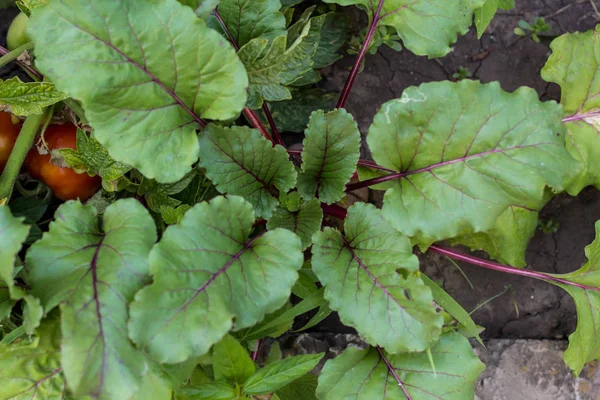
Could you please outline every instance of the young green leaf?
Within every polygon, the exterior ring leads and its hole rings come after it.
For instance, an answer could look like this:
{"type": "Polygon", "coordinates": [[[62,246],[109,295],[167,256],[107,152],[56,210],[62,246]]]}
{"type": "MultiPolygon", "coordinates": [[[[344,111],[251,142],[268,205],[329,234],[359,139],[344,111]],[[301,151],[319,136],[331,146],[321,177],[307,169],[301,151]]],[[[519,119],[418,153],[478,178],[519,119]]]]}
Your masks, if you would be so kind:
{"type": "Polygon", "coordinates": [[[4,81],[0,80],[0,109],[8,107],[14,114],[22,116],[27,116],[31,114],[41,114],[45,108],[69,97],[55,89],[54,84],[47,82],[23,82],[16,76],[12,78],[4,81]]]}
{"type": "Polygon", "coordinates": [[[413,255],[409,240],[389,225],[381,216],[380,210],[369,204],[358,203],[349,208],[344,226],[345,236],[329,227],[313,236],[313,270],[325,287],[325,297],[333,310],[338,312],[343,323],[355,328],[368,344],[383,346],[392,353],[423,351],[440,336],[443,316],[435,310],[431,291],[421,280],[418,270],[418,259],[413,255]]]}
{"type": "Polygon", "coordinates": [[[114,159],[139,169],[146,177],[155,179],[162,183],[175,182],[189,172],[198,155],[196,131],[204,122],[201,118],[226,120],[236,117],[245,105],[247,78],[244,67],[227,41],[198,18],[191,9],[173,0],[142,0],[133,2],[108,0],[95,0],[92,10],[88,1],[78,0],[52,1],[46,6],[33,10],[28,32],[35,44],[36,66],[55,83],[58,89],[81,101],[97,139],[114,159]]]}
{"type": "Polygon", "coordinates": [[[319,362],[323,358],[324,354],[314,354],[295,356],[271,363],[258,371],[252,376],[247,379],[243,386],[244,393],[248,395],[258,395],[273,392],[283,387],[311,371],[319,362]]]}
{"type": "MultiPolygon", "coordinates": [[[[513,93],[502,92],[498,83],[484,84],[468,79],[457,83],[445,82],[429,83],[407,89],[401,98],[386,103],[376,116],[367,139],[375,161],[380,165],[399,172],[390,176],[395,185],[385,193],[383,215],[395,227],[413,239],[415,243],[425,248],[434,242],[488,231],[493,228],[499,217],[511,206],[537,211],[547,202],[547,188],[559,193],[568,185],[577,169],[577,164],[566,151],[564,144],[561,107],[554,102],[540,102],[536,92],[528,88],[521,88],[513,93]]],[[[502,254],[503,259],[509,259],[510,255],[502,254]]],[[[499,253],[500,247],[489,251],[499,253]]],[[[518,231],[514,230],[508,234],[517,235],[518,231]]]]}
{"type": "Polygon", "coordinates": [[[223,382],[215,382],[211,383],[208,383],[196,386],[187,387],[180,390],[175,393],[175,400],[235,400],[239,399],[235,389],[230,384],[223,382]]]}
{"type": "MultiPolygon", "coordinates": [[[[576,305],[578,321],[576,331],[569,336],[569,346],[564,355],[565,362],[573,371],[578,376],[585,364],[594,360],[600,360],[600,291],[580,288],[564,284],[557,284],[572,296],[576,305]]],[[[571,273],[556,276],[574,283],[600,288],[600,221],[595,224],[596,238],[584,251],[589,261],[580,269],[571,273]]]]}
{"type": "Polygon", "coordinates": [[[65,379],[60,360],[60,326],[58,321],[47,320],[37,331],[36,338],[31,342],[27,338],[9,345],[0,344],[0,398],[17,400],[40,399],[66,400],[71,398],[66,391],[65,379]]]}
{"type": "Polygon", "coordinates": [[[178,223],[182,219],[184,214],[192,207],[186,203],[175,208],[170,206],[160,205],[160,213],[166,225],[172,225],[178,223]]]}
{"type": "MultiPolygon", "coordinates": [[[[474,353],[467,339],[454,332],[442,335],[439,342],[430,350],[436,367],[435,373],[426,353],[393,355],[384,353],[413,400],[445,399],[460,400],[473,399],[475,382],[485,368],[474,353]]],[[[319,380],[317,396],[320,400],[341,400],[350,398],[358,400],[377,400],[402,399],[406,398],[391,371],[387,367],[379,352],[374,348],[362,350],[355,347],[349,347],[342,355],[326,363],[319,380]]]]}
{"type": "MultiPolygon", "coordinates": [[[[394,28],[404,43],[404,46],[417,55],[427,55],[432,58],[444,56],[451,51],[450,45],[456,41],[458,35],[466,34],[472,22],[473,12],[482,6],[485,0],[384,0],[381,15],[382,19],[380,23],[394,28]]],[[[378,1],[372,0],[323,0],[327,3],[336,3],[343,6],[352,5],[360,5],[371,16],[376,9],[378,1]]]]}
{"type": "Polygon", "coordinates": [[[316,390],[318,383],[316,375],[306,374],[275,392],[278,395],[280,400],[317,400],[316,394],[316,390]]]}
{"type": "Polygon", "coordinates": [[[576,159],[582,162],[582,167],[573,183],[568,189],[570,194],[575,195],[588,185],[593,185],[600,189],[600,170],[597,166],[597,161],[600,157],[600,88],[600,75],[598,71],[600,63],[596,55],[600,50],[600,26],[594,31],[589,31],[585,33],[571,33],[560,36],[551,43],[552,54],[542,70],[542,76],[544,80],[556,83],[562,87],[561,103],[569,116],[564,119],[567,134],[565,138],[568,151],[576,159]]]}
{"type": "MultiPolygon", "coordinates": [[[[238,46],[242,47],[251,40],[260,37],[269,40],[271,40],[280,35],[285,34],[286,29],[285,17],[279,11],[281,5],[279,0],[221,0],[218,9],[219,14],[225,23],[236,42],[238,46]]],[[[215,16],[209,19],[208,25],[219,32],[224,31],[215,16]]]]}
{"type": "Polygon", "coordinates": [[[337,109],[326,114],[321,110],[315,112],[311,115],[303,143],[302,160],[302,171],[298,176],[298,191],[305,200],[310,200],[316,196],[320,201],[331,204],[340,200],[345,196],[345,186],[350,180],[356,169],[357,163],[360,157],[360,145],[361,137],[357,124],[352,116],[343,109],[337,109]]]}
{"type": "Polygon", "coordinates": [[[63,334],[61,361],[69,387],[77,398],[92,395],[100,399],[127,398],[135,393],[147,368],[142,354],[136,350],[127,337],[128,304],[136,292],[145,285],[148,279],[148,256],[156,237],[155,225],[149,214],[140,203],[133,199],[116,201],[105,210],[102,231],[98,225],[98,216],[95,208],[76,202],[67,202],[56,211],[56,218],[43,238],[31,247],[27,255],[27,263],[32,294],[40,298],[46,314],[59,305],[61,309],[61,325],[63,334]]]}
{"type": "Polygon", "coordinates": [[[118,162],[111,158],[106,149],[91,135],[86,134],[83,130],[78,129],[77,133],[76,144],[77,149],[63,148],[60,152],[66,163],[78,173],[87,173],[92,176],[99,175],[103,181],[103,188],[108,191],[115,191],[115,182],[132,169],[128,165],[118,162]]]}
{"type": "Polygon", "coordinates": [[[17,256],[21,248],[29,233],[30,227],[23,224],[24,218],[17,218],[13,216],[8,206],[0,206],[0,283],[4,283],[12,295],[13,293],[15,269],[15,264],[17,256]]]}
{"type": "Polygon", "coordinates": [[[280,146],[273,147],[271,143],[260,135],[258,131],[247,127],[237,126],[229,128],[210,124],[200,135],[201,152],[200,157],[200,166],[206,169],[206,174],[212,181],[219,192],[229,194],[242,196],[254,206],[257,217],[269,218],[272,214],[278,203],[279,192],[287,192],[295,186],[296,180],[296,174],[293,164],[289,161],[287,152],[280,146]]]}
{"type": "Polygon", "coordinates": [[[303,203],[298,211],[294,212],[288,210],[282,207],[277,208],[267,223],[267,228],[271,230],[279,228],[283,228],[291,231],[297,234],[300,238],[302,242],[302,247],[304,251],[311,243],[311,239],[313,234],[320,230],[323,217],[323,212],[320,203],[317,199],[313,199],[303,203]]]}
{"type": "Polygon", "coordinates": [[[309,120],[311,114],[315,111],[320,109],[326,112],[334,108],[337,95],[333,93],[328,93],[320,88],[289,88],[292,98],[288,100],[274,102],[270,104],[271,112],[276,123],[280,130],[286,132],[304,132],[309,120]]]}
{"type": "Polygon", "coordinates": [[[499,7],[500,8],[506,10],[514,8],[515,4],[514,0],[485,0],[485,3],[479,8],[475,10],[475,23],[477,30],[479,40],[480,39],[495,15],[499,7]]]}
{"type": "Polygon", "coordinates": [[[227,381],[241,385],[257,371],[254,363],[246,350],[232,335],[227,335],[213,347],[213,368],[215,380],[220,381],[227,381]]]}
{"type": "Polygon", "coordinates": [[[261,38],[251,40],[239,50],[238,55],[244,64],[247,72],[249,81],[248,96],[248,107],[255,109],[260,108],[264,101],[280,101],[292,98],[290,91],[286,86],[291,84],[311,69],[314,63],[313,58],[319,44],[321,28],[327,16],[320,16],[311,19],[303,28],[298,38],[288,47],[289,40],[286,35],[279,36],[271,41],[261,38]]]}
{"type": "Polygon", "coordinates": [[[160,213],[163,206],[172,207],[176,207],[180,205],[181,201],[172,197],[172,196],[180,193],[187,188],[197,175],[197,171],[192,169],[192,172],[188,173],[180,180],[174,183],[165,184],[161,184],[151,179],[144,178],[137,189],[137,194],[145,196],[146,201],[150,209],[155,212],[160,213]]]}
{"type": "Polygon", "coordinates": [[[179,2],[192,8],[198,17],[206,20],[218,5],[221,0],[178,0],[179,2]]]}
{"type": "Polygon", "coordinates": [[[130,308],[129,332],[132,339],[146,350],[153,358],[162,363],[176,363],[193,356],[203,355],[231,329],[239,330],[253,325],[260,321],[266,313],[273,312],[285,303],[298,276],[297,270],[302,266],[303,258],[300,240],[293,232],[282,229],[259,234],[251,238],[255,217],[251,204],[236,196],[214,198],[210,203],[200,203],[187,212],[179,224],[168,227],[161,240],[153,249],[150,255],[151,271],[154,277],[154,283],[139,292],[130,308]]]}

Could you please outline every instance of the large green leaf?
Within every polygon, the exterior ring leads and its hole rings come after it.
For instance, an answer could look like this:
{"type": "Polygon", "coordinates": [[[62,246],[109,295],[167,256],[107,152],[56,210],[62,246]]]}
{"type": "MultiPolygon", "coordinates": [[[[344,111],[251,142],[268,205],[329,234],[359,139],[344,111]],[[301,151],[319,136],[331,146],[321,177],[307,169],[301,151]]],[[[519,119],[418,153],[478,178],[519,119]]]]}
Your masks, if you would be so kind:
{"type": "MultiPolygon", "coordinates": [[[[259,37],[270,40],[280,35],[285,34],[286,28],[286,24],[285,17],[279,11],[281,7],[280,0],[221,0],[218,9],[219,14],[232,35],[238,46],[242,47],[251,40],[259,37]]],[[[213,16],[209,21],[209,26],[218,31],[223,30],[218,20],[213,16]]]]}
{"type": "Polygon", "coordinates": [[[321,29],[326,17],[324,15],[310,19],[304,26],[299,35],[288,48],[289,38],[285,35],[279,36],[271,41],[264,38],[253,39],[241,48],[238,53],[247,70],[249,82],[248,107],[256,109],[261,107],[264,101],[278,101],[292,99],[290,91],[286,86],[291,84],[311,69],[314,63],[313,58],[319,45],[321,29]]]}
{"type": "MultiPolygon", "coordinates": [[[[474,388],[477,378],[486,369],[474,353],[467,339],[456,333],[445,333],[431,350],[432,363],[426,353],[392,355],[384,353],[413,400],[468,400],[474,398],[474,388]]],[[[317,397],[321,400],[345,400],[351,398],[357,400],[405,400],[406,398],[393,375],[376,349],[372,348],[363,350],[350,346],[341,356],[327,362],[319,379],[317,397]]]]}
{"type": "MultiPolygon", "coordinates": [[[[380,23],[394,28],[404,43],[404,46],[417,55],[427,55],[431,57],[442,57],[451,51],[450,45],[456,41],[458,35],[466,34],[471,24],[474,11],[482,6],[486,0],[384,0],[381,16],[383,17],[380,23]]],[[[344,6],[351,5],[359,5],[372,16],[378,5],[379,0],[323,0],[328,3],[336,3],[344,6]]]]}
{"type": "Polygon", "coordinates": [[[257,217],[269,218],[278,203],[277,198],[280,192],[287,192],[295,186],[297,174],[284,148],[278,145],[273,147],[271,143],[260,135],[258,131],[247,127],[237,126],[229,128],[210,124],[200,135],[199,141],[201,146],[200,165],[206,169],[206,174],[212,181],[220,193],[224,193],[242,196],[254,206],[257,217]]]}
{"type": "Polygon", "coordinates": [[[360,157],[360,148],[361,136],[357,124],[352,116],[343,109],[337,109],[326,114],[321,110],[315,112],[311,115],[303,143],[302,160],[302,171],[298,176],[298,190],[301,196],[307,200],[317,197],[320,201],[330,204],[341,200],[345,195],[345,187],[356,170],[357,163],[360,157]]]}
{"type": "Polygon", "coordinates": [[[279,228],[283,228],[291,231],[297,234],[300,238],[302,242],[302,248],[305,249],[310,245],[313,234],[320,230],[323,217],[323,213],[320,203],[316,198],[300,205],[298,211],[291,211],[283,207],[278,207],[269,220],[266,227],[270,230],[279,228]]]}
{"type": "Polygon", "coordinates": [[[49,231],[31,247],[27,255],[27,262],[33,294],[39,297],[46,313],[60,305],[63,337],[61,362],[70,388],[76,398],[90,396],[100,399],[130,398],[139,387],[147,368],[143,355],[137,351],[127,337],[128,304],[134,295],[148,280],[148,255],[156,239],[156,231],[153,219],[140,203],[134,199],[116,201],[105,210],[102,226],[100,230],[96,209],[90,206],[85,206],[78,202],[67,202],[59,208],[49,231]]]}
{"type": "Polygon", "coordinates": [[[250,204],[240,197],[216,197],[209,203],[200,203],[187,212],[178,224],[170,226],[150,254],[151,271],[154,277],[154,283],[140,291],[131,307],[130,336],[154,358],[161,362],[173,363],[183,361],[191,356],[204,354],[232,328],[237,330],[249,327],[262,320],[265,314],[276,310],[285,303],[298,276],[297,270],[302,266],[303,258],[300,239],[290,231],[281,229],[260,234],[250,238],[255,217],[250,204]]]}
{"type": "MultiPolygon", "coordinates": [[[[425,247],[436,241],[461,237],[497,228],[496,221],[510,207],[538,211],[547,201],[547,188],[559,193],[568,185],[578,166],[565,149],[561,107],[554,102],[540,102],[536,92],[528,88],[521,88],[513,93],[502,92],[498,83],[484,84],[469,80],[456,83],[446,82],[430,83],[407,89],[401,98],[385,103],[369,129],[368,142],[374,158],[378,164],[398,172],[384,198],[383,216],[395,227],[412,238],[415,243],[425,247]]],[[[498,234],[492,248],[488,248],[489,241],[479,241],[488,252],[504,259],[511,259],[514,246],[497,242],[502,239],[498,234]]],[[[504,236],[519,234],[516,227],[504,236]]],[[[529,232],[525,226],[520,226],[521,232],[529,232]]]]}
{"type": "Polygon", "coordinates": [[[573,183],[568,189],[571,194],[576,195],[586,186],[593,185],[600,189],[600,169],[597,164],[600,157],[600,76],[599,70],[600,65],[600,25],[595,30],[584,33],[578,33],[566,34],[554,40],[551,44],[552,54],[542,70],[542,77],[549,82],[554,82],[560,85],[562,90],[561,103],[564,107],[564,111],[569,115],[565,120],[565,126],[567,130],[566,145],[571,155],[576,159],[582,161],[582,167],[573,183]]]}
{"type": "Polygon", "coordinates": [[[423,351],[440,336],[444,317],[434,307],[431,291],[422,281],[419,275],[417,257],[413,255],[409,240],[389,225],[381,216],[380,210],[369,204],[358,203],[349,208],[344,226],[345,236],[335,229],[329,228],[314,235],[312,268],[325,288],[325,297],[333,310],[338,312],[343,323],[356,328],[361,337],[369,344],[382,346],[392,353],[423,351]]]}
{"type": "MultiPolygon", "coordinates": [[[[569,346],[564,355],[565,361],[577,376],[580,373],[586,363],[595,360],[600,360],[600,289],[593,290],[580,288],[564,284],[557,284],[572,296],[575,302],[578,320],[576,331],[569,338],[569,346]]],[[[582,268],[572,273],[556,276],[574,283],[589,286],[595,288],[600,288],[600,221],[595,225],[596,239],[585,250],[588,261],[582,268]]]]}
{"type": "Polygon", "coordinates": [[[13,113],[17,115],[26,116],[32,114],[42,114],[44,108],[67,98],[67,96],[56,90],[54,84],[47,82],[30,82],[24,83],[18,77],[14,77],[5,81],[0,80],[0,107],[5,106],[9,106],[13,113]]]}
{"type": "Polygon", "coordinates": [[[94,0],[92,8],[86,0],[51,1],[47,6],[33,10],[28,31],[35,45],[36,66],[55,83],[58,89],[81,101],[99,142],[103,144],[115,160],[134,166],[146,176],[162,182],[172,182],[180,179],[197,159],[199,149],[195,134],[203,118],[225,120],[238,116],[246,101],[247,76],[242,64],[227,41],[198,18],[191,9],[173,0],[94,0]]]}
{"type": "Polygon", "coordinates": [[[24,338],[12,344],[0,344],[0,398],[4,399],[19,400],[50,399],[55,400],[64,400],[72,398],[67,392],[65,379],[60,360],[60,326],[58,321],[47,320],[37,331],[37,335],[35,339],[24,338]]]}

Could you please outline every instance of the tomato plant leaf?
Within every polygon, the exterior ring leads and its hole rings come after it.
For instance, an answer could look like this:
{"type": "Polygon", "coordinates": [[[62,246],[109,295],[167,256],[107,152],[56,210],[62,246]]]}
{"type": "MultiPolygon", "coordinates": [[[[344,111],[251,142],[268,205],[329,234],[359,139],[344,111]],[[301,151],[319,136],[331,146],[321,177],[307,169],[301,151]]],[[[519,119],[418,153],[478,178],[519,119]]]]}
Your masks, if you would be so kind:
{"type": "Polygon", "coordinates": [[[431,291],[421,280],[418,269],[418,259],[413,255],[409,240],[393,228],[382,218],[380,210],[369,204],[358,203],[349,208],[344,226],[345,236],[329,227],[313,236],[313,270],[325,288],[325,297],[333,310],[338,312],[343,323],[355,328],[367,344],[384,346],[391,353],[423,351],[440,336],[444,317],[434,307],[431,291]]]}
{"type": "MultiPolygon", "coordinates": [[[[389,361],[410,395],[415,400],[444,399],[474,399],[474,389],[477,378],[486,369],[474,353],[469,341],[456,332],[443,334],[438,343],[430,350],[437,370],[433,370],[429,359],[426,353],[412,354],[386,355],[389,361]]],[[[326,363],[319,380],[317,396],[320,400],[340,400],[350,398],[358,400],[373,400],[402,399],[406,398],[394,377],[387,367],[379,352],[374,347],[363,350],[355,347],[348,347],[343,354],[326,363]]]]}
{"type": "Polygon", "coordinates": [[[597,161],[600,157],[600,88],[600,83],[598,70],[600,63],[595,54],[600,50],[600,26],[595,30],[584,33],[571,33],[560,36],[551,43],[552,54],[542,70],[542,76],[545,81],[557,83],[561,88],[561,102],[568,117],[565,118],[566,136],[566,145],[570,154],[576,159],[582,161],[582,167],[572,185],[568,189],[571,194],[576,195],[586,186],[593,185],[600,189],[600,171],[597,167],[597,161]]]}
{"type": "Polygon", "coordinates": [[[32,294],[40,298],[46,314],[59,305],[61,310],[62,344],[62,363],[69,387],[77,398],[88,395],[104,399],[127,398],[135,393],[147,368],[144,358],[129,341],[126,331],[128,317],[127,306],[135,294],[148,280],[148,254],[157,237],[154,221],[140,203],[134,199],[116,201],[106,209],[103,218],[103,230],[99,229],[97,212],[92,206],[85,206],[78,202],[67,202],[59,208],[48,232],[29,249],[27,260],[32,294]]]}
{"type": "Polygon", "coordinates": [[[196,386],[192,386],[184,388],[176,392],[175,396],[175,400],[235,400],[239,399],[235,389],[230,384],[223,382],[213,382],[196,386]]]}
{"type": "MultiPolygon", "coordinates": [[[[560,283],[556,285],[564,289],[573,297],[577,311],[578,322],[575,332],[569,336],[569,346],[564,355],[565,362],[573,371],[578,376],[585,364],[594,360],[600,360],[600,291],[585,289],[560,283]]],[[[581,269],[571,273],[556,276],[574,283],[591,286],[596,288],[600,287],[600,221],[595,224],[596,238],[585,250],[588,261],[581,269]]]]}
{"type": "Polygon", "coordinates": [[[318,383],[316,375],[306,374],[275,392],[279,396],[280,400],[318,400],[315,394],[318,383]]]}
{"type": "MultiPolygon", "coordinates": [[[[279,11],[281,5],[279,0],[221,0],[218,9],[219,14],[235,40],[238,46],[242,47],[251,40],[260,37],[269,40],[286,33],[286,26],[285,17],[279,11]]],[[[218,20],[214,17],[209,19],[209,26],[222,33],[223,29],[218,20]]]]}
{"type": "Polygon", "coordinates": [[[313,69],[320,69],[331,65],[336,61],[342,57],[339,53],[340,50],[345,43],[348,35],[350,22],[348,17],[345,13],[339,12],[331,12],[326,14],[325,20],[321,29],[319,44],[313,58],[314,62],[313,69]]]}
{"type": "MultiPolygon", "coordinates": [[[[15,1],[15,3],[22,12],[29,16],[31,14],[31,10],[42,6],[48,3],[49,0],[19,0],[15,1]]],[[[11,0],[8,1],[11,2],[11,0]]]]}
{"type": "Polygon", "coordinates": [[[150,255],[151,271],[154,277],[154,283],[140,291],[131,307],[130,336],[157,361],[171,363],[183,361],[189,357],[203,355],[232,328],[237,330],[249,327],[262,320],[265,314],[275,311],[285,303],[298,276],[297,270],[302,266],[303,258],[300,239],[292,232],[282,229],[259,234],[249,239],[255,217],[251,205],[239,196],[216,197],[209,203],[200,203],[189,210],[178,224],[168,227],[161,240],[153,249],[150,255]]]}
{"type": "Polygon", "coordinates": [[[305,73],[310,70],[314,63],[313,58],[319,44],[321,28],[326,17],[320,16],[311,19],[303,28],[298,38],[287,47],[290,41],[286,35],[279,36],[271,41],[264,38],[259,38],[251,40],[239,50],[238,54],[245,66],[249,80],[248,107],[256,109],[261,107],[264,101],[280,101],[292,98],[290,91],[286,86],[291,84],[305,73]]]}
{"type": "Polygon", "coordinates": [[[360,148],[361,136],[357,124],[352,116],[343,109],[337,109],[326,114],[320,110],[313,113],[310,118],[303,143],[302,160],[302,171],[298,176],[298,191],[303,198],[307,200],[317,197],[320,201],[331,204],[340,200],[345,196],[345,187],[356,170],[357,163],[360,157],[360,148]]]}
{"type": "Polygon", "coordinates": [[[178,0],[179,2],[192,8],[197,16],[203,19],[207,19],[220,2],[220,0],[178,0]]]}
{"type": "Polygon", "coordinates": [[[137,195],[143,195],[150,209],[155,212],[160,213],[161,211],[161,207],[176,207],[180,205],[181,201],[172,197],[172,196],[180,193],[188,187],[197,175],[197,171],[192,169],[192,172],[188,173],[180,180],[174,183],[162,184],[154,180],[144,178],[137,189],[137,195]]]}
{"type": "Polygon", "coordinates": [[[197,159],[199,149],[195,131],[203,123],[201,118],[226,120],[236,117],[246,102],[247,77],[244,68],[229,43],[194,14],[191,9],[173,0],[143,0],[134,2],[107,0],[95,0],[93,10],[87,1],[77,0],[53,1],[33,11],[29,27],[29,33],[35,45],[36,66],[55,83],[58,89],[81,101],[97,139],[114,159],[137,168],[147,177],[163,183],[174,182],[186,174],[197,159]],[[70,48],[65,55],[63,48],[70,48]]]}
{"type": "MultiPolygon", "coordinates": [[[[450,45],[457,41],[457,36],[466,34],[472,22],[473,12],[482,6],[485,0],[384,0],[381,15],[382,19],[380,24],[393,27],[402,40],[406,48],[418,55],[427,55],[431,57],[442,57],[451,51],[450,45]]],[[[370,0],[323,0],[327,3],[336,3],[343,6],[354,5],[360,5],[371,17],[377,6],[378,1],[370,0]]]]}
{"type": "Polygon", "coordinates": [[[323,217],[323,212],[320,203],[316,198],[302,204],[298,211],[291,211],[282,207],[277,208],[267,223],[267,228],[271,230],[279,228],[283,228],[291,231],[297,234],[300,238],[302,242],[302,247],[304,251],[311,243],[311,239],[313,234],[320,230],[323,217]]]}
{"type": "Polygon", "coordinates": [[[256,372],[256,367],[245,348],[231,335],[227,335],[213,347],[213,368],[215,380],[220,381],[227,381],[241,385],[256,372]]]}
{"type": "Polygon", "coordinates": [[[67,98],[68,96],[56,90],[55,85],[49,82],[22,82],[19,77],[14,77],[4,81],[0,80],[0,109],[7,108],[17,115],[22,116],[27,116],[33,114],[42,114],[44,108],[67,98]]]}
{"type": "Polygon", "coordinates": [[[200,166],[206,170],[206,174],[211,180],[220,193],[242,196],[254,206],[257,217],[269,218],[272,214],[278,203],[279,192],[287,192],[295,186],[297,175],[285,149],[279,145],[275,147],[255,130],[246,127],[236,126],[229,128],[210,124],[200,135],[201,152],[200,157],[200,166]]]}
{"type": "Polygon", "coordinates": [[[0,206],[0,280],[5,284],[11,295],[13,295],[15,268],[15,263],[19,252],[24,242],[29,235],[30,227],[23,223],[24,218],[18,218],[13,216],[8,206],[0,206]]]}
{"type": "Polygon", "coordinates": [[[324,353],[314,354],[302,355],[288,358],[271,363],[258,371],[252,376],[247,379],[243,386],[244,393],[248,395],[258,395],[273,392],[279,389],[310,372],[319,362],[323,358],[324,353]]]}
{"type": "MultiPolygon", "coordinates": [[[[468,79],[457,83],[446,82],[430,83],[407,89],[401,98],[385,103],[376,116],[367,139],[375,161],[380,165],[399,172],[395,177],[393,187],[385,193],[383,215],[394,226],[424,248],[434,242],[487,231],[493,228],[499,217],[511,206],[537,211],[547,202],[547,187],[554,192],[561,192],[569,183],[577,169],[577,164],[569,155],[564,146],[564,130],[561,123],[562,108],[554,102],[539,102],[537,92],[524,87],[512,93],[502,91],[498,83],[482,84],[468,79]]],[[[499,252],[511,246],[499,246],[488,250],[509,260],[509,255],[499,252]]],[[[514,229],[511,234],[518,235],[514,229]]]]}
{"type": "Polygon", "coordinates": [[[76,142],[77,150],[68,148],[60,149],[60,153],[64,159],[66,163],[78,173],[87,173],[92,176],[99,175],[103,181],[103,188],[108,191],[116,191],[116,181],[132,169],[129,165],[114,161],[105,148],[91,135],[86,134],[83,130],[78,128],[76,142]]]}
{"type": "Polygon", "coordinates": [[[72,398],[66,391],[65,377],[60,364],[60,326],[58,321],[49,320],[44,322],[37,331],[36,337],[31,341],[26,338],[8,345],[0,343],[0,397],[4,399],[24,400],[33,399],[49,399],[64,400],[72,398]]]}
{"type": "Polygon", "coordinates": [[[270,104],[270,110],[277,125],[281,131],[288,132],[304,132],[312,112],[320,109],[326,112],[334,108],[337,95],[333,93],[328,93],[320,88],[290,88],[290,92],[292,97],[290,100],[277,101],[270,104]]]}

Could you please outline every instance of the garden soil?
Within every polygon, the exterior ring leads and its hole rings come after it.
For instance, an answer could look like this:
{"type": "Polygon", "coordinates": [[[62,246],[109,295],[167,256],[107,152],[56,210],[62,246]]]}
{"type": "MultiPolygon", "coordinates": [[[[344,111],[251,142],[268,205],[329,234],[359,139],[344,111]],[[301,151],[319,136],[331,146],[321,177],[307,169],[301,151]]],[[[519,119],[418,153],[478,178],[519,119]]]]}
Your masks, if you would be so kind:
{"type": "MultiPolygon", "coordinates": [[[[550,53],[548,45],[552,38],[564,33],[592,29],[600,20],[590,0],[517,0],[517,9],[500,12],[479,41],[474,31],[458,39],[453,52],[443,59],[435,60],[415,56],[407,51],[396,52],[384,46],[376,55],[367,56],[364,72],[359,76],[346,107],[355,116],[364,135],[381,103],[399,97],[406,87],[426,82],[450,79],[462,67],[468,69],[474,78],[484,82],[499,81],[505,90],[512,91],[521,86],[533,87],[543,100],[558,100],[560,96],[559,88],[542,80],[539,73],[550,53]],[[545,17],[552,30],[542,35],[541,43],[517,36],[512,32],[520,19],[531,20],[539,16],[545,17]]],[[[461,271],[445,258],[436,254],[428,254],[421,257],[423,271],[438,282],[469,311],[478,308],[473,314],[475,321],[486,328],[482,336],[489,338],[524,338],[563,339],[575,329],[576,317],[574,305],[569,296],[560,289],[545,283],[460,264],[461,271]]],[[[578,268],[585,262],[584,247],[594,239],[594,222],[600,219],[600,192],[588,188],[576,198],[563,195],[557,197],[541,212],[541,220],[548,225],[558,226],[556,232],[545,233],[540,229],[531,241],[527,254],[528,268],[551,273],[566,273],[578,268]]],[[[354,59],[349,55],[324,73],[323,87],[331,91],[340,91],[354,59]]],[[[321,332],[351,332],[334,315],[315,328],[321,332]]],[[[18,10],[0,10],[0,43],[4,44],[7,27],[18,10]]],[[[4,78],[15,71],[10,67],[0,70],[0,77],[4,78]]],[[[371,200],[381,203],[381,193],[371,192],[371,200]]],[[[368,151],[364,148],[364,155],[368,157],[368,151]]],[[[600,0],[595,1],[600,9],[600,0]]]]}

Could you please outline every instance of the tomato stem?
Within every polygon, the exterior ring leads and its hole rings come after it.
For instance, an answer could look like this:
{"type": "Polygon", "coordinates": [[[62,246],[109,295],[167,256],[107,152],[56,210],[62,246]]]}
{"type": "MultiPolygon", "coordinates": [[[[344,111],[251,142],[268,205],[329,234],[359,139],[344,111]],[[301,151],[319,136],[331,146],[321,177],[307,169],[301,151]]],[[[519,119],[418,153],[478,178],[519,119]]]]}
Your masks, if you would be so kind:
{"type": "Polygon", "coordinates": [[[0,202],[5,203],[11,195],[16,180],[18,176],[19,172],[28,152],[32,146],[36,137],[37,132],[46,113],[43,114],[31,115],[27,117],[8,160],[3,173],[0,177],[0,202]]]}

